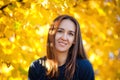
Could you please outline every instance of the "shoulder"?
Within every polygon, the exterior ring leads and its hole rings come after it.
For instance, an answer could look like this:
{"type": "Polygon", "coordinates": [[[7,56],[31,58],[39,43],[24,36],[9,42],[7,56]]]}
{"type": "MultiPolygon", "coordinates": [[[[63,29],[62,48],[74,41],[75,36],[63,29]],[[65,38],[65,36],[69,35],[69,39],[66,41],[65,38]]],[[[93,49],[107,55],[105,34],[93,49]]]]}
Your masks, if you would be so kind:
{"type": "Polygon", "coordinates": [[[77,67],[80,71],[85,72],[93,72],[93,68],[92,65],[89,60],[85,59],[77,59],[77,67]]]}
{"type": "Polygon", "coordinates": [[[32,68],[36,67],[34,68],[41,67],[44,65],[46,58],[47,57],[42,57],[38,59],[33,61],[30,66],[30,67],[34,67],[32,68]]]}
{"type": "Polygon", "coordinates": [[[92,65],[89,60],[85,59],[77,59],[77,73],[81,76],[82,80],[94,80],[94,71],[92,65]],[[83,76],[84,76],[84,77],[83,78],[83,76]]]}
{"type": "Polygon", "coordinates": [[[45,71],[45,67],[43,65],[45,61],[45,57],[41,57],[43,58],[40,58],[32,62],[29,68],[28,74],[29,80],[33,80],[34,78],[34,80],[38,77],[41,75],[39,74],[44,75],[45,71]]]}
{"type": "Polygon", "coordinates": [[[83,68],[92,68],[92,65],[89,60],[85,59],[77,59],[77,66],[83,68]]]}

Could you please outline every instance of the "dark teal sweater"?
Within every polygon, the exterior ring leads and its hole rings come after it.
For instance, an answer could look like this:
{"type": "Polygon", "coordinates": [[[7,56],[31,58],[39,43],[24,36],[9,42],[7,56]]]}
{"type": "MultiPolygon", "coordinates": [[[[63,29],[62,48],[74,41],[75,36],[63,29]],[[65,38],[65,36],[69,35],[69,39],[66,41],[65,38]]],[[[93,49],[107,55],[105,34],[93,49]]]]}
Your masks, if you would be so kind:
{"type": "MultiPolygon", "coordinates": [[[[45,73],[46,70],[44,66],[41,65],[44,63],[40,63],[45,61],[42,61],[46,59],[42,58],[41,58],[37,60],[32,63],[29,68],[28,76],[28,80],[65,80],[64,71],[65,73],[65,64],[62,66],[58,67],[59,72],[59,76],[57,78],[53,78],[49,79],[48,78],[46,75],[46,71],[45,73]]],[[[88,60],[84,59],[77,59],[76,64],[77,67],[72,80],[94,80],[94,72],[91,64],[88,60]]]]}

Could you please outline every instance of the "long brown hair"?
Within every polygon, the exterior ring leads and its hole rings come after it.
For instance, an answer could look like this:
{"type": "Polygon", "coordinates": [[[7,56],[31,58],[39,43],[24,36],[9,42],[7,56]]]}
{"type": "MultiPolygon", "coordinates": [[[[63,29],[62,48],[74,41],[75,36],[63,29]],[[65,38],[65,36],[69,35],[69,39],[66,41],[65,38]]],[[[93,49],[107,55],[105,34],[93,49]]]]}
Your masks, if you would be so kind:
{"type": "Polygon", "coordinates": [[[56,18],[54,20],[50,28],[48,33],[47,48],[47,59],[52,60],[54,62],[55,62],[54,66],[53,64],[49,64],[52,65],[52,69],[49,69],[51,70],[47,72],[49,72],[48,75],[52,76],[50,77],[56,76],[57,73],[58,75],[58,67],[56,65],[58,64],[56,64],[56,59],[54,51],[55,43],[55,35],[58,28],[62,20],[67,19],[71,20],[75,25],[75,30],[76,28],[75,33],[75,43],[70,47],[67,59],[67,62],[65,68],[66,68],[65,70],[65,74],[66,80],[71,80],[73,77],[76,67],[76,59],[78,58],[83,59],[87,59],[84,49],[83,45],[82,40],[80,29],[80,26],[77,20],[71,16],[67,15],[61,15],[56,18]]]}

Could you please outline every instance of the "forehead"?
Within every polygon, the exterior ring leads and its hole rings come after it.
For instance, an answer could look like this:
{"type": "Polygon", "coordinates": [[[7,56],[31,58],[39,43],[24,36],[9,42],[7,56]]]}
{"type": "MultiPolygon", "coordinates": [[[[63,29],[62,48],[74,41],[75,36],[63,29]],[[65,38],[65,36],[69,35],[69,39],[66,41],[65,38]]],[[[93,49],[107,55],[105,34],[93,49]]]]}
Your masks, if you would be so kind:
{"type": "Polygon", "coordinates": [[[69,19],[66,19],[62,20],[58,28],[58,29],[61,28],[73,31],[75,31],[75,26],[74,22],[69,19]]]}

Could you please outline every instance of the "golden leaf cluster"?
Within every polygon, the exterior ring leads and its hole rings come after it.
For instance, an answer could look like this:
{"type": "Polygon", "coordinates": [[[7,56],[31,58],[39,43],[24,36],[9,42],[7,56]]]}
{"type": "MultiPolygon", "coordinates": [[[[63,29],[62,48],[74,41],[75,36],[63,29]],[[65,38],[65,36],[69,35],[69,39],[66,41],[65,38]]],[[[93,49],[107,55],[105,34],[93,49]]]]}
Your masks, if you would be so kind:
{"type": "Polygon", "coordinates": [[[33,60],[37,59],[42,56],[46,55],[46,47],[47,35],[49,27],[52,22],[53,19],[59,15],[63,14],[67,14],[73,16],[79,21],[85,49],[89,59],[93,65],[93,66],[95,73],[96,80],[120,80],[120,26],[120,0],[1,0],[0,3],[0,80],[27,80],[28,70],[30,64],[33,60]]]}

